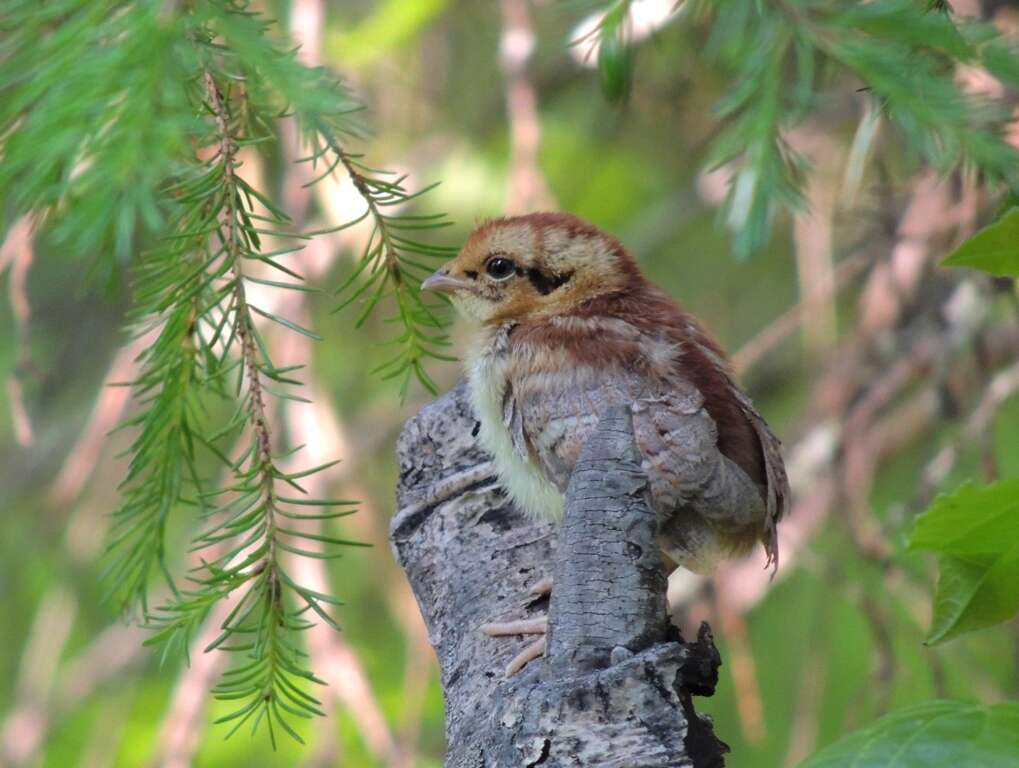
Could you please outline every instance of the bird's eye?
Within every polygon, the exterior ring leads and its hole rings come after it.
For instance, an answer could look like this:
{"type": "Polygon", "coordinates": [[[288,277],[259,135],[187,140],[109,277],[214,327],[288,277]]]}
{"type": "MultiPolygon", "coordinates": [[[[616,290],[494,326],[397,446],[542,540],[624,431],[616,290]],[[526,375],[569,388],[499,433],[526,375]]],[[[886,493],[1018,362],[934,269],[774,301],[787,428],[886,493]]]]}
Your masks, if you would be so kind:
{"type": "Polygon", "coordinates": [[[488,275],[497,280],[504,280],[515,274],[516,268],[515,264],[511,259],[500,256],[492,256],[486,263],[485,267],[488,275]]]}

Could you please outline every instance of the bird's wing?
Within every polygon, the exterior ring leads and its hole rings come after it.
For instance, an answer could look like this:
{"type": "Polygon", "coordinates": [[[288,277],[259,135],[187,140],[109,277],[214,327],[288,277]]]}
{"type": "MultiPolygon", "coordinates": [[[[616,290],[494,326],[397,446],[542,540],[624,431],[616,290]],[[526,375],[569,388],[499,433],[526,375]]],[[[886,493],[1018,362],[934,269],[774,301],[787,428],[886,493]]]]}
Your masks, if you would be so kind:
{"type": "Polygon", "coordinates": [[[564,492],[581,449],[596,427],[601,413],[612,404],[631,402],[633,398],[625,382],[617,377],[594,377],[577,370],[560,370],[527,375],[511,381],[506,390],[503,410],[504,420],[517,454],[537,466],[546,478],[564,492]]]}
{"type": "Polygon", "coordinates": [[[791,491],[781,452],[781,443],[757,410],[748,396],[735,384],[731,382],[731,391],[757,436],[761,447],[764,462],[767,486],[765,527],[762,537],[769,564],[777,570],[779,556],[777,534],[777,526],[788,510],[791,498],[791,491]]]}
{"type": "Polygon", "coordinates": [[[692,514],[721,528],[743,529],[761,519],[763,502],[754,482],[718,449],[716,425],[704,408],[703,396],[694,385],[680,377],[654,384],[625,370],[577,366],[568,370],[547,371],[513,380],[504,403],[504,419],[518,454],[532,461],[549,480],[564,492],[583,445],[596,428],[601,414],[612,404],[632,405],[635,440],[649,480],[652,501],[666,526],[674,513],[692,514]]]}

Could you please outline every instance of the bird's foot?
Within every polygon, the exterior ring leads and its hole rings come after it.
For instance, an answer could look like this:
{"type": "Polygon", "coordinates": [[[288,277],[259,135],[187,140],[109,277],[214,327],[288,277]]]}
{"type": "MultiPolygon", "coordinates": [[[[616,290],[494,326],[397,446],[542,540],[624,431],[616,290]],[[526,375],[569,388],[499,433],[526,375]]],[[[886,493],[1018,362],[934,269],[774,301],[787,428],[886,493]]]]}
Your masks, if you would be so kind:
{"type": "Polygon", "coordinates": [[[530,634],[539,634],[540,636],[529,644],[508,663],[505,669],[505,676],[509,677],[517,673],[528,663],[544,654],[546,646],[546,639],[547,617],[539,617],[533,619],[505,622],[495,622],[482,625],[481,631],[491,637],[508,636],[530,634]]]}
{"type": "MultiPolygon", "coordinates": [[[[540,616],[535,618],[503,622],[493,622],[482,625],[479,630],[491,637],[497,637],[523,635],[541,635],[530,643],[508,663],[505,672],[507,678],[518,672],[531,661],[542,656],[546,647],[547,616],[540,616]]],[[[552,586],[552,577],[545,577],[530,588],[529,593],[537,598],[550,594],[552,586]]]]}

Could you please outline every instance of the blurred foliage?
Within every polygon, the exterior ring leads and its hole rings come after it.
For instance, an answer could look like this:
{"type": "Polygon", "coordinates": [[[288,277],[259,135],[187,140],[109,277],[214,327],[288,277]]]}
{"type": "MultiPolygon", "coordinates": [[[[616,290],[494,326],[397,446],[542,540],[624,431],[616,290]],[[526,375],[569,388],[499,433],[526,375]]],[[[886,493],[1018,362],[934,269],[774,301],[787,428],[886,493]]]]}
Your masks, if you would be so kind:
{"type": "Polygon", "coordinates": [[[337,59],[343,61],[346,66],[363,66],[373,64],[402,45],[412,42],[427,24],[446,10],[449,4],[448,0],[419,0],[409,3],[398,0],[385,0],[359,23],[347,29],[334,29],[325,43],[337,59]]]}
{"type": "Polygon", "coordinates": [[[631,6],[630,0],[621,0],[606,11],[597,30],[599,43],[597,62],[602,91],[606,99],[611,102],[618,102],[628,98],[632,86],[633,74],[633,51],[626,38],[626,26],[631,6]]]}
{"type": "Polygon", "coordinates": [[[1019,749],[1019,704],[1011,703],[985,707],[957,701],[934,701],[900,710],[883,718],[829,748],[802,764],[802,768],[847,768],[851,766],[880,765],[890,768],[919,768],[934,765],[971,765],[986,768],[1007,768],[1014,765],[1019,749]],[[936,752],[931,749],[932,743],[937,745],[936,752]],[[917,738],[918,731],[923,733],[923,738],[917,738]]]}
{"type": "Polygon", "coordinates": [[[901,132],[908,146],[945,174],[965,163],[1012,189],[1019,180],[1016,174],[1019,152],[1001,136],[1011,116],[999,103],[966,93],[955,78],[954,62],[990,66],[987,60],[1011,62],[991,70],[1013,85],[1017,59],[990,25],[955,20],[950,14],[927,10],[914,0],[891,0],[879,3],[782,2],[760,3],[755,0],[703,0],[700,11],[713,17],[707,49],[736,69],[737,81],[716,109],[726,124],[710,150],[711,161],[720,164],[738,159],[739,169],[730,190],[728,220],[738,251],[753,252],[766,240],[776,212],[782,207],[795,210],[800,206],[806,167],[782,136],[786,131],[815,113],[824,100],[824,85],[847,73],[854,76],[901,132]]]}
{"type": "MultiPolygon", "coordinates": [[[[10,304],[0,310],[0,368],[22,382],[35,438],[29,447],[16,443],[9,391],[0,411],[0,483],[7,503],[0,527],[0,588],[11,618],[0,632],[0,712],[23,704],[52,596],[64,594],[67,633],[44,691],[46,715],[38,765],[140,765],[152,761],[183,659],[144,654],[75,698],[79,660],[119,617],[101,598],[97,537],[107,528],[135,432],[119,432],[87,459],[87,487],[68,501],[52,485],[88,419],[127,320],[141,320],[122,267],[160,272],[165,290],[146,298],[163,314],[181,312],[142,360],[157,361],[165,345],[185,346],[188,295],[189,252],[156,236],[172,227],[197,236],[198,228],[165,193],[170,180],[203,196],[217,158],[194,162],[216,130],[209,113],[194,110],[200,52],[184,32],[197,22],[174,9],[215,10],[223,3],[118,4],[65,0],[43,4],[11,0],[1,18],[2,221],[9,227],[26,209],[49,212],[37,232],[27,291],[32,311],[24,351],[10,304]],[[105,293],[83,278],[90,269],[106,283],[105,293]],[[116,159],[116,166],[82,161],[98,155],[116,159]]],[[[1004,117],[999,107],[963,94],[952,77],[954,61],[984,66],[1012,88],[1019,84],[1015,52],[989,25],[919,10],[919,3],[687,2],[649,39],[606,56],[613,94],[632,66],[628,100],[606,105],[600,76],[571,59],[577,19],[600,3],[543,3],[533,7],[537,47],[529,69],[542,108],[540,164],[558,204],[612,231],[631,247],[651,277],[703,319],[732,351],[796,302],[798,285],[786,210],[796,207],[811,169],[783,144],[784,130],[813,120],[851,152],[846,175],[860,191],[864,219],[881,217],[875,189],[888,182],[897,193],[926,161],[946,175],[961,165],[976,166],[994,186],[1011,184],[1016,156],[997,136],[1004,117]],[[704,161],[730,161],[728,232],[718,228],[711,198],[698,191],[704,161]],[[729,256],[757,249],[752,261],[729,256]],[[898,131],[876,130],[887,118],[898,131]]],[[[924,646],[934,569],[906,544],[912,516],[904,511],[927,461],[959,428],[946,421],[932,437],[906,445],[882,467],[868,502],[893,547],[899,574],[857,549],[838,509],[795,566],[746,617],[746,649],[754,665],[762,723],[749,723],[734,657],[737,639],[717,633],[725,664],[717,697],[698,701],[732,749],[731,766],[773,768],[860,727],[849,748],[890,737],[880,716],[899,707],[950,708],[947,725],[1000,719],[1008,708],[922,702],[932,698],[995,701],[1019,694],[1015,625],[998,626],[934,648],[924,646]],[[891,584],[893,577],[926,587],[911,601],[891,584]]],[[[253,18],[217,43],[218,88],[231,105],[231,136],[263,161],[265,201],[254,204],[239,190],[215,198],[270,217],[289,238],[299,234],[277,209],[287,169],[280,158],[278,113],[356,106],[351,94],[321,90],[341,71],[370,109],[368,155],[446,182],[428,196],[458,223],[442,233],[445,244],[461,242],[476,220],[503,213],[510,141],[498,55],[501,25],[494,5],[430,0],[330,2],[324,2],[324,78],[277,56],[287,42],[253,18]],[[264,122],[246,123],[235,76],[246,66],[264,122]]],[[[327,474],[330,496],[365,499],[359,514],[328,522],[332,537],[375,544],[326,563],[329,580],[346,603],[335,612],[394,733],[421,731],[414,765],[439,766],[443,754],[441,689],[431,658],[419,656],[401,611],[409,598],[385,540],[395,474],[391,449],[400,425],[428,396],[366,374],[393,363],[394,352],[378,340],[398,339],[396,369],[410,372],[437,328],[420,322],[418,339],[374,312],[353,333],[354,311],[333,315],[337,300],[314,292],[304,297],[319,343],[302,378],[328,394],[344,429],[344,465],[327,474]]],[[[324,687],[314,688],[331,717],[294,726],[309,746],[282,742],[272,754],[263,740],[204,734],[194,763],[211,766],[330,764],[381,766],[357,722],[324,687]]],[[[819,362],[792,337],[749,372],[748,389],[790,445],[801,432],[819,362]]],[[[319,287],[340,286],[353,275],[391,280],[394,257],[416,262],[418,237],[387,241],[384,216],[370,244],[345,242],[319,287]]],[[[181,421],[172,440],[162,426],[148,439],[162,451],[176,450],[186,492],[163,520],[167,571],[181,573],[200,498],[190,488],[181,421]]],[[[356,173],[379,204],[408,194],[402,182],[361,165],[361,146],[342,154],[320,140],[319,172],[337,161],[356,173]]],[[[1019,406],[1013,398],[997,416],[992,442],[1002,477],[1019,477],[1019,406]]],[[[202,425],[229,423],[233,409],[212,387],[193,402],[202,425]]],[[[980,474],[980,446],[966,445],[945,489],[980,474]]],[[[196,454],[196,475],[211,480],[222,466],[204,446],[196,454]]],[[[436,363],[429,372],[440,390],[456,381],[458,366],[436,363]]],[[[389,303],[401,318],[428,316],[398,291],[389,303]]],[[[219,379],[197,348],[192,366],[177,375],[219,379]]],[[[874,234],[854,216],[839,229],[849,243],[874,234]]],[[[208,724],[237,710],[237,703],[219,700],[204,715],[208,724]]],[[[272,405],[282,424],[305,405],[286,399],[272,405]]],[[[288,19],[289,2],[257,4],[270,17],[288,19]]],[[[838,315],[843,333],[861,320],[845,302],[838,315]]],[[[290,375],[259,355],[261,374],[290,375]]],[[[905,709],[889,722],[915,724],[916,709],[905,709]]],[[[309,222],[325,218],[320,200],[312,203],[309,222]]],[[[298,447],[280,427],[280,452],[298,447]]],[[[140,635],[118,646],[128,656],[140,635]]],[[[1007,254],[1010,234],[996,236],[1007,254]]]]}

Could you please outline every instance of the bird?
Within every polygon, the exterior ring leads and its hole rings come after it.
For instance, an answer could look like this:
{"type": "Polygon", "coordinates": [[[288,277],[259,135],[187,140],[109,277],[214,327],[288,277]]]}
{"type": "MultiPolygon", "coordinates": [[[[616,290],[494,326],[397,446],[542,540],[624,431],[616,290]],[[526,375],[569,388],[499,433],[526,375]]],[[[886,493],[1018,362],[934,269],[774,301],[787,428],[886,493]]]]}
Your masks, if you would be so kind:
{"type": "MultiPolygon", "coordinates": [[[[696,318],[643,275],[635,259],[617,238],[573,214],[545,212],[489,220],[474,229],[457,255],[423,282],[421,289],[443,293],[475,329],[464,356],[471,403],[477,419],[479,444],[492,456],[498,479],[516,505],[534,518],[554,521],[562,518],[565,492],[580,452],[607,407],[624,403],[631,408],[635,441],[649,485],[649,497],[659,523],[659,543],[668,565],[708,574],[724,558],[743,556],[760,541],[772,567],[778,564],[777,528],[791,498],[779,441],[736,380],[724,352],[696,318]]],[[[544,633],[545,619],[490,624],[483,628],[490,635],[544,633]]],[[[508,675],[545,651],[542,636],[509,664],[508,675]]],[[[545,578],[533,592],[545,592],[551,587],[545,578]]]]}

